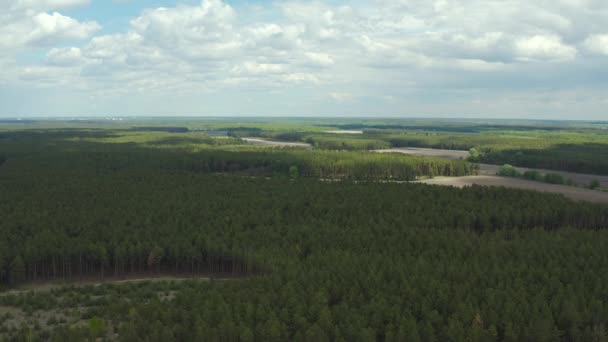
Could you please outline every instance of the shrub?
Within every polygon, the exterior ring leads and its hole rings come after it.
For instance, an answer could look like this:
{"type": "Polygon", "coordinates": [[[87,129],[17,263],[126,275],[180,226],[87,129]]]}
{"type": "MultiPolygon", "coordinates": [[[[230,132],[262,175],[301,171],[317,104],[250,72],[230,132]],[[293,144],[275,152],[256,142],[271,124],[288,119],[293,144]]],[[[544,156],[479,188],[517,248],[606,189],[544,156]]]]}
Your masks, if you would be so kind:
{"type": "Polygon", "coordinates": [[[505,164],[499,168],[498,173],[499,176],[512,177],[517,177],[520,175],[518,171],[511,165],[507,164],[505,164]]]}
{"type": "Polygon", "coordinates": [[[469,151],[470,155],[470,160],[477,160],[480,156],[480,155],[479,151],[475,148],[473,147],[472,149],[471,147],[469,151]]]}
{"type": "Polygon", "coordinates": [[[299,171],[297,166],[294,165],[289,168],[289,173],[291,178],[298,178],[299,174],[299,171]]]}
{"type": "Polygon", "coordinates": [[[553,173],[547,173],[544,178],[544,179],[546,183],[555,184],[563,184],[566,182],[561,174],[553,173]]]}
{"type": "Polygon", "coordinates": [[[596,189],[600,187],[600,182],[598,180],[594,179],[595,180],[592,180],[589,186],[590,189],[596,189]]]}
{"type": "Polygon", "coordinates": [[[542,175],[539,171],[535,170],[528,170],[523,173],[523,177],[530,180],[537,181],[541,181],[543,180],[543,176],[542,175]]]}

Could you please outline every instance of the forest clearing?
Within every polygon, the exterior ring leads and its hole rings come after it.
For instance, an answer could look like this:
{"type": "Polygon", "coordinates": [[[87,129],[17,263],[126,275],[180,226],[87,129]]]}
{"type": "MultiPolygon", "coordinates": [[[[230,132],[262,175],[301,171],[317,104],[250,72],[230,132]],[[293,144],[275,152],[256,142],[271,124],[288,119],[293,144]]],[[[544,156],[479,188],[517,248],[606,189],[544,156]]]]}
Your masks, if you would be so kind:
{"type": "Polygon", "coordinates": [[[450,150],[429,148],[399,147],[401,148],[394,148],[388,149],[376,150],[373,152],[384,153],[400,153],[404,154],[420,156],[435,157],[449,159],[467,159],[470,155],[469,151],[450,150]]]}

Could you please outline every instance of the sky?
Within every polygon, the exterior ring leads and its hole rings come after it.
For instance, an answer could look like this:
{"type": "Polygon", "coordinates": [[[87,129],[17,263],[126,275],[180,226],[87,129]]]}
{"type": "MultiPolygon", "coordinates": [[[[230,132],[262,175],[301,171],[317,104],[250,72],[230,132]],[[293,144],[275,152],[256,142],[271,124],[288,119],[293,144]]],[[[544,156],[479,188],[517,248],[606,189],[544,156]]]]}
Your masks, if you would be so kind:
{"type": "Polygon", "coordinates": [[[582,120],[608,120],[608,0],[337,0],[331,1],[195,0],[0,0],[0,117],[189,116],[329,116],[559,119],[582,120]]]}

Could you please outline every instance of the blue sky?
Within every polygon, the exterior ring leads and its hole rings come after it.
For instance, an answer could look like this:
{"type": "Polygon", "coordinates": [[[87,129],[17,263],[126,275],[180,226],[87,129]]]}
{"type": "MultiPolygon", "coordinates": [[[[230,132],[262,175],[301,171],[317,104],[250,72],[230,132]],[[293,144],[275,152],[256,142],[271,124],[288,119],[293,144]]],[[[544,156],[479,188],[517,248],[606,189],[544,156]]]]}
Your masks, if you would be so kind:
{"type": "Polygon", "coordinates": [[[0,117],[155,115],[248,116],[312,116],[463,117],[608,120],[608,3],[603,0],[484,0],[254,1],[189,0],[185,1],[101,0],[0,0],[6,11],[0,14],[0,117]]]}

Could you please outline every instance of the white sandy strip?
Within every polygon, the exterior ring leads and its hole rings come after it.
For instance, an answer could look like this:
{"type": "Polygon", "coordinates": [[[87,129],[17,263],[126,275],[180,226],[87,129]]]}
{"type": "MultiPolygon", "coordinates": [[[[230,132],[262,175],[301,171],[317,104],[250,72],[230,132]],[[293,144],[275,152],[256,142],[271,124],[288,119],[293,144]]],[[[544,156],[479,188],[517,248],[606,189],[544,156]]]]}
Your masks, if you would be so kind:
{"type": "Polygon", "coordinates": [[[281,147],[296,147],[310,149],[313,147],[309,144],[305,143],[291,142],[275,141],[267,140],[256,138],[243,138],[241,139],[251,144],[258,145],[265,145],[281,147]]]}

